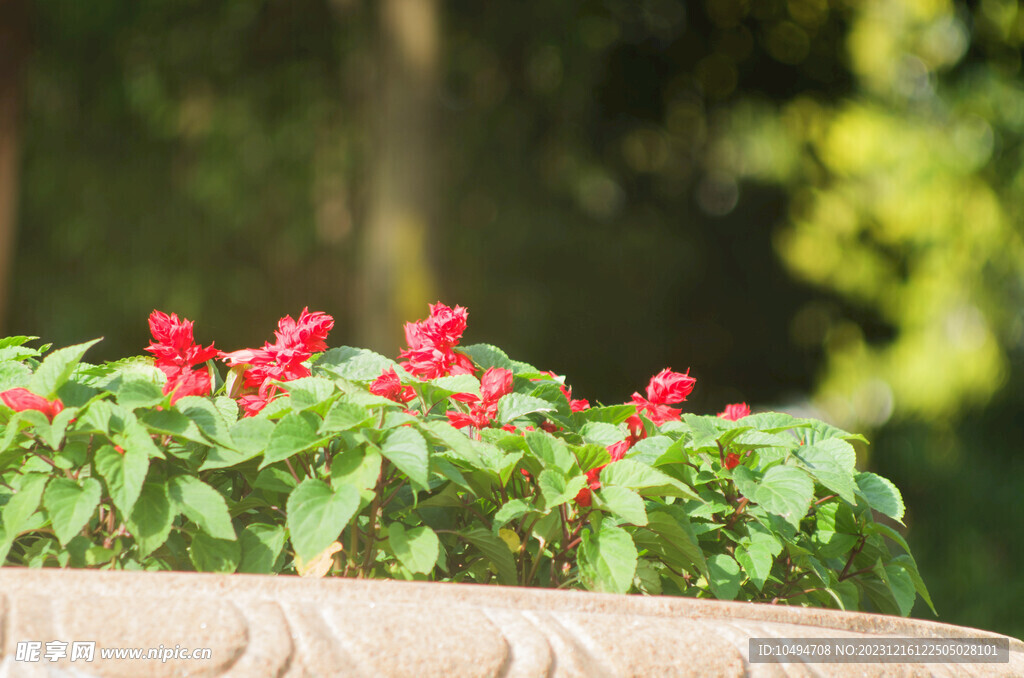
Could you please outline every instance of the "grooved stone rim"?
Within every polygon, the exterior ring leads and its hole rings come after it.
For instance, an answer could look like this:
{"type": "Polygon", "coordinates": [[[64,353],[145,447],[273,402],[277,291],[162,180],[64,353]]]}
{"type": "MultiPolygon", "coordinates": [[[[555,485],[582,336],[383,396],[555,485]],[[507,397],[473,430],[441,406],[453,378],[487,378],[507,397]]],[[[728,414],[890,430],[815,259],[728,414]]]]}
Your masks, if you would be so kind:
{"type": "Polygon", "coordinates": [[[862,613],[670,597],[646,597],[480,585],[243,575],[4,568],[0,570],[0,676],[337,676],[702,675],[771,676],[794,675],[1024,675],[1024,642],[1010,638],[1010,664],[749,664],[746,643],[750,637],[935,638],[1006,638],[1000,634],[935,622],[862,613]],[[97,641],[97,647],[210,647],[213,658],[206,660],[102,659],[98,653],[94,661],[15,661],[17,641],[97,641]]]}

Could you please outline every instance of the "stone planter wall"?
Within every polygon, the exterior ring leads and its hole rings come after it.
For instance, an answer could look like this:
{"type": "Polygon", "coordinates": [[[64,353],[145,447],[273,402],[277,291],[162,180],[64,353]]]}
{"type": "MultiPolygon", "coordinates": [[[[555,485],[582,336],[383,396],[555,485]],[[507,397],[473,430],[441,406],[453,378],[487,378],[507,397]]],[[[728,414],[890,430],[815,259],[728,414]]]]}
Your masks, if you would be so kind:
{"type": "Polygon", "coordinates": [[[1009,638],[1009,663],[827,664],[769,664],[748,662],[749,638],[1006,638],[996,634],[938,623],[867,614],[665,597],[645,597],[469,585],[234,575],[38,570],[0,569],[3,656],[0,676],[237,676],[241,678],[268,676],[790,676],[816,675],[867,676],[1024,676],[1024,642],[1009,638]],[[101,648],[158,648],[172,652],[176,649],[210,648],[210,659],[103,659],[101,648]],[[95,641],[94,661],[71,660],[72,642],[95,641]],[[51,662],[45,655],[51,641],[67,642],[67,656],[51,662]],[[18,642],[39,641],[42,645],[37,661],[25,661],[29,647],[18,642]]]}

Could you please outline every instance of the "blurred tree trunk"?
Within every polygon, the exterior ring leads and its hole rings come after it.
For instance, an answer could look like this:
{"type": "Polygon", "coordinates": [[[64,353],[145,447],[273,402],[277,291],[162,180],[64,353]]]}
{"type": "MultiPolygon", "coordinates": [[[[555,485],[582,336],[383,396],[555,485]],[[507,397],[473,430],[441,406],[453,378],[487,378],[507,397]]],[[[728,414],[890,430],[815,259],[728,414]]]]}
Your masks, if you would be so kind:
{"type": "Polygon", "coordinates": [[[356,331],[360,344],[393,356],[402,342],[402,322],[426,316],[426,303],[435,301],[436,283],[428,252],[433,214],[436,166],[432,149],[434,133],[436,90],[438,80],[439,10],[437,0],[382,0],[377,5],[379,31],[378,66],[380,70],[372,122],[376,131],[372,154],[372,195],[362,244],[361,271],[355,317],[356,331]]]}
{"type": "Polygon", "coordinates": [[[19,114],[24,66],[28,51],[28,35],[27,4],[22,0],[0,0],[0,337],[7,334],[11,273],[14,252],[17,211],[19,148],[19,114]]]}

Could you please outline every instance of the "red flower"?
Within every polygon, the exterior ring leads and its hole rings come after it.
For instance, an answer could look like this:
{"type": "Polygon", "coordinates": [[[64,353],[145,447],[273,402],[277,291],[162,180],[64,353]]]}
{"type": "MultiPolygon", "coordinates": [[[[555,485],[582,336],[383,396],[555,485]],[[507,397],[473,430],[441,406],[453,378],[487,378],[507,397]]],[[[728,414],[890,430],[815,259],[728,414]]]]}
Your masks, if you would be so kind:
{"type": "Polygon", "coordinates": [[[501,398],[512,391],[512,374],[509,370],[492,367],[485,372],[481,379],[481,397],[466,393],[452,394],[451,399],[472,405],[469,413],[450,411],[446,413],[450,423],[457,428],[472,426],[476,428],[484,428],[490,425],[497,413],[498,403],[501,398]]]}
{"type": "Polygon", "coordinates": [[[29,410],[35,410],[41,412],[51,421],[60,412],[65,408],[58,397],[51,401],[26,389],[20,387],[11,389],[0,393],[0,399],[8,407],[17,412],[29,410]]]}
{"type": "Polygon", "coordinates": [[[369,387],[371,393],[388,398],[397,402],[405,403],[411,400],[415,397],[415,390],[410,386],[403,387],[396,372],[391,368],[387,368],[369,387]]]}
{"type": "Polygon", "coordinates": [[[440,303],[430,305],[430,316],[425,320],[405,324],[405,332],[408,348],[400,352],[399,357],[405,360],[400,365],[409,372],[423,379],[431,379],[452,374],[473,374],[473,362],[465,355],[454,351],[453,347],[457,345],[466,327],[468,312],[464,307],[457,306],[453,309],[440,303]]]}
{"type": "Polygon", "coordinates": [[[586,477],[589,485],[580,490],[575,498],[576,503],[582,507],[590,507],[592,502],[592,491],[600,488],[601,484],[599,480],[600,471],[606,466],[602,465],[586,472],[586,477]]]}
{"type": "Polygon", "coordinates": [[[731,452],[726,455],[723,466],[728,470],[731,470],[738,466],[740,462],[740,457],[738,453],[734,452],[731,452]]]}
{"type": "Polygon", "coordinates": [[[628,438],[611,445],[607,448],[611,458],[611,461],[618,461],[623,458],[628,451],[632,446],[628,438]]]}
{"type": "Polygon", "coordinates": [[[512,372],[506,369],[491,367],[482,375],[480,388],[482,401],[492,401],[496,402],[503,396],[512,392],[512,386],[513,376],[512,372]]]}
{"type": "Polygon", "coordinates": [[[244,375],[243,386],[251,391],[238,399],[245,411],[246,416],[251,416],[262,409],[279,389],[273,382],[285,382],[309,376],[311,372],[304,364],[313,354],[327,349],[325,338],[335,324],[332,316],[319,312],[310,313],[305,307],[297,320],[285,315],[279,322],[274,344],[265,343],[261,349],[245,349],[229,353],[222,353],[220,358],[232,366],[248,365],[244,375]],[[252,391],[256,392],[258,398],[252,398],[252,391]]]}
{"type": "Polygon", "coordinates": [[[219,352],[212,344],[205,348],[195,343],[193,336],[193,322],[184,318],[179,319],[175,313],[167,314],[154,309],[149,318],[149,324],[153,340],[145,350],[154,355],[154,364],[168,377],[163,389],[164,394],[172,394],[172,403],[185,395],[205,395],[211,391],[211,382],[208,369],[204,366],[198,369],[193,368],[217,356],[219,352]]]}
{"type": "Polygon", "coordinates": [[[681,410],[668,405],[684,401],[693,390],[696,380],[685,373],[674,373],[669,367],[651,378],[646,390],[647,398],[642,397],[639,393],[633,393],[632,400],[639,412],[644,411],[655,425],[660,425],[668,421],[679,420],[681,410]]]}
{"type": "Polygon", "coordinates": [[[750,409],[746,403],[728,404],[724,410],[717,415],[720,418],[732,421],[736,421],[751,414],[750,409]]]}

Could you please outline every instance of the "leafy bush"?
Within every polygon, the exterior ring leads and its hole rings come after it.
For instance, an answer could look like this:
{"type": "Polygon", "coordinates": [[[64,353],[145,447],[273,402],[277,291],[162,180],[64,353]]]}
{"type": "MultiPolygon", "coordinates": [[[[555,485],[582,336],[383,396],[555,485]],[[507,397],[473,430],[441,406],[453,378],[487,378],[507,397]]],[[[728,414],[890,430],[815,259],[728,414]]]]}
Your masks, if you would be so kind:
{"type": "Polygon", "coordinates": [[[96,366],[80,361],[93,342],[52,351],[28,348],[29,336],[0,339],[0,500],[3,504],[0,560],[13,565],[383,577],[667,594],[820,606],[908,615],[918,594],[932,605],[906,543],[895,529],[874,519],[875,511],[898,523],[905,511],[899,492],[887,479],[855,469],[854,436],[825,423],[774,412],[751,414],[744,404],[731,405],[717,417],[682,414],[679,408],[696,381],[666,368],[631,403],[602,406],[575,399],[561,378],[512,359],[491,344],[460,346],[467,311],[436,304],[426,320],[405,325],[409,346],[396,361],[357,347],[326,348],[332,318],[317,312],[281,319],[273,344],[227,353],[194,343],[192,322],[153,312],[151,354],[96,366]]]}

